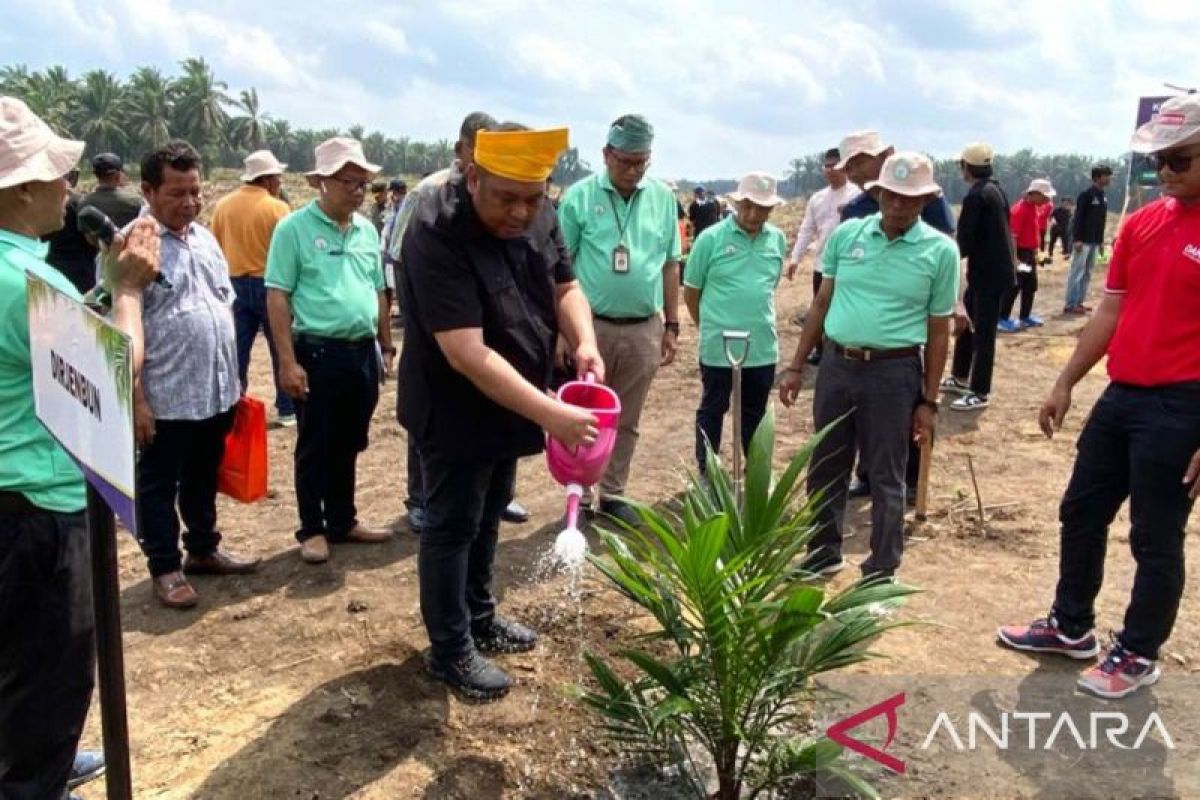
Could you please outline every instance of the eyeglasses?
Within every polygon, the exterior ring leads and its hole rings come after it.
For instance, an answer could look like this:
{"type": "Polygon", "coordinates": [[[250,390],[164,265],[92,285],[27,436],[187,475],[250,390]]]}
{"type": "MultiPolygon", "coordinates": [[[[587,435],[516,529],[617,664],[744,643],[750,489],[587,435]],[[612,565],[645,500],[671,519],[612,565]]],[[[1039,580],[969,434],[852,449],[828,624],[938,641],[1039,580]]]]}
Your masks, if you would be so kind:
{"type": "Polygon", "coordinates": [[[353,192],[360,191],[365,191],[371,185],[372,181],[352,178],[348,178],[333,176],[329,176],[329,179],[339,182],[349,190],[353,192]]]}
{"type": "Polygon", "coordinates": [[[623,171],[645,171],[648,167],[650,163],[650,157],[648,156],[641,158],[631,158],[612,151],[611,154],[619,169],[623,171]]]}
{"type": "Polygon", "coordinates": [[[1200,157],[1200,153],[1183,154],[1167,152],[1151,154],[1148,159],[1157,172],[1167,168],[1176,174],[1182,174],[1188,172],[1194,159],[1200,157]]]}

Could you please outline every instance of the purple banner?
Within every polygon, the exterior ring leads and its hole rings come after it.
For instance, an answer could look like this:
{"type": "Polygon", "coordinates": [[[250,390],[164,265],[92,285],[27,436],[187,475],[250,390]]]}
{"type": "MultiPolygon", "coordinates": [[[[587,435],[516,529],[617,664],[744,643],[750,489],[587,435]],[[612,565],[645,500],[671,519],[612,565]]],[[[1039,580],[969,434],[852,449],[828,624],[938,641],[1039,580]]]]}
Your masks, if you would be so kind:
{"type": "Polygon", "coordinates": [[[85,465],[76,460],[87,481],[98,491],[116,515],[121,524],[137,538],[136,507],[135,500],[113,486],[85,465]]]}

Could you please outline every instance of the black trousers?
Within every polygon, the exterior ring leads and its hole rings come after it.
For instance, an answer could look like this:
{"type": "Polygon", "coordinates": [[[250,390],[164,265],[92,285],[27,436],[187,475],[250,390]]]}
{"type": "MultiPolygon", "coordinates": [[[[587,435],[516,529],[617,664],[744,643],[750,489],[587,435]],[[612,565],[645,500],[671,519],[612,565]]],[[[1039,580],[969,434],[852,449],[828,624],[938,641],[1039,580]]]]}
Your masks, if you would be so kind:
{"type": "Polygon", "coordinates": [[[407,474],[407,496],[405,500],[405,505],[410,511],[416,508],[423,508],[425,503],[424,499],[425,493],[420,452],[410,435],[406,450],[407,474]]]}
{"type": "Polygon", "coordinates": [[[425,528],[421,536],[418,560],[421,613],[431,644],[433,658],[442,663],[448,663],[469,653],[473,647],[471,629],[488,624],[495,614],[496,601],[491,591],[494,560],[501,514],[512,498],[517,460],[483,461],[464,461],[447,459],[423,447],[421,457],[425,488],[425,528]]]}
{"type": "Polygon", "coordinates": [[[1154,660],[1172,631],[1184,587],[1185,570],[1184,549],[1185,527],[1194,502],[1188,496],[1191,486],[1180,483],[1191,458],[1200,447],[1200,382],[1148,388],[1113,383],[1108,386],[1095,405],[1077,443],[1078,456],[1060,507],[1061,537],[1060,569],[1053,613],[1066,634],[1075,638],[1095,627],[1094,602],[1102,584],[1109,527],[1126,498],[1130,499],[1130,547],[1136,566],[1131,596],[1119,638],[1130,651],[1154,660]]]}
{"type": "Polygon", "coordinates": [[[212,554],[217,548],[221,538],[217,528],[216,498],[218,470],[224,454],[225,437],[231,428],[236,407],[204,420],[155,420],[155,437],[142,451],[138,460],[138,489],[139,541],[153,577],[180,570],[181,564],[179,545],[181,516],[186,529],[182,541],[189,553],[200,557],[212,554]]]}
{"type": "Polygon", "coordinates": [[[89,545],[84,512],[56,513],[33,507],[20,494],[0,491],[0,797],[4,800],[65,800],[67,782],[87,713],[92,692],[95,656],[89,545]]]}
{"type": "Polygon", "coordinates": [[[296,359],[308,375],[309,397],[296,401],[297,423],[297,441],[294,458],[294,478],[300,524],[296,537],[300,542],[319,534],[337,542],[358,524],[355,497],[357,456],[367,448],[370,421],[378,400],[380,368],[373,339],[341,341],[300,335],[295,340],[296,359]]]}
{"type": "Polygon", "coordinates": [[[1029,318],[1032,313],[1034,297],[1038,288],[1036,253],[1033,249],[1025,248],[1017,248],[1017,259],[1032,269],[1028,271],[1016,271],[1017,285],[1009,291],[1005,298],[1001,311],[1001,319],[1010,319],[1018,294],[1020,298],[1019,319],[1023,320],[1029,318]]]}
{"type": "Polygon", "coordinates": [[[1068,256],[1072,246],[1069,229],[1063,229],[1055,225],[1051,225],[1049,233],[1049,244],[1047,250],[1047,255],[1052,255],[1056,242],[1060,240],[1063,257],[1068,256]]]}
{"type": "Polygon", "coordinates": [[[827,345],[823,354],[814,394],[814,419],[817,431],[845,416],[816,447],[809,466],[807,484],[809,496],[822,494],[817,514],[817,531],[809,545],[811,551],[841,552],[849,475],[858,446],[860,464],[866,471],[871,488],[872,508],[871,556],[861,565],[864,573],[896,570],[902,556],[905,501],[905,475],[909,460],[913,412],[921,394],[922,373],[921,358],[914,356],[865,362],[845,359],[827,345]]]}
{"type": "MultiPolygon", "coordinates": [[[[701,472],[705,471],[706,444],[710,443],[713,450],[719,453],[724,417],[730,407],[733,385],[733,371],[731,367],[719,367],[700,364],[703,390],[701,402],[696,414],[696,432],[695,455],[701,472]]],[[[742,392],[741,427],[743,453],[748,452],[749,444],[753,435],[764,416],[775,378],[775,364],[752,367],[743,367],[741,376],[742,392]]]]}
{"type": "Polygon", "coordinates": [[[996,337],[1001,305],[1005,293],[1001,290],[979,290],[969,285],[964,294],[964,303],[974,330],[967,329],[957,337],[952,364],[952,376],[963,382],[969,382],[971,391],[979,395],[986,396],[990,393],[993,375],[996,337]]]}

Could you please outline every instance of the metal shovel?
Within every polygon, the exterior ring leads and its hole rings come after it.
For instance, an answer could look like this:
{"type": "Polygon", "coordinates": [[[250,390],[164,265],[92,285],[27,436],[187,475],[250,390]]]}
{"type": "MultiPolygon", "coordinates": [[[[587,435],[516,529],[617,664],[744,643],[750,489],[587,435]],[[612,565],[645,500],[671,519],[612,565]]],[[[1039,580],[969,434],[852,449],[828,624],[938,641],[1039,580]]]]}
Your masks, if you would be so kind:
{"type": "Polygon", "coordinates": [[[742,392],[741,369],[747,357],[750,343],[750,333],[746,331],[722,331],[725,356],[732,369],[733,459],[733,477],[737,507],[741,510],[743,489],[742,450],[742,392]]]}

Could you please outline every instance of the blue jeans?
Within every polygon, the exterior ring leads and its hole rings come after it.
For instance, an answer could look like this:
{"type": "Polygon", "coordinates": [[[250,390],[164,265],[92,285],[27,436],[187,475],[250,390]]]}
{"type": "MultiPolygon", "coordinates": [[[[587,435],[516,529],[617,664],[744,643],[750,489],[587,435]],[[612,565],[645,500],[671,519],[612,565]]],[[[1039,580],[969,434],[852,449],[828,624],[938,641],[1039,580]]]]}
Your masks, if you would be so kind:
{"type": "Polygon", "coordinates": [[[1065,308],[1072,308],[1083,304],[1086,297],[1092,271],[1097,257],[1099,245],[1095,244],[1082,243],[1079,250],[1074,252],[1069,271],[1066,291],[1065,308]]]}
{"type": "Polygon", "coordinates": [[[244,393],[248,387],[248,369],[254,340],[260,329],[264,332],[268,344],[274,377],[276,393],[275,404],[279,416],[294,415],[295,409],[292,398],[279,388],[279,362],[267,314],[266,293],[263,277],[243,276],[230,278],[236,297],[233,310],[236,333],[239,375],[244,393]]]}
{"type": "Polygon", "coordinates": [[[1061,537],[1060,570],[1053,613],[1066,635],[1077,637],[1095,627],[1094,602],[1102,584],[1109,527],[1126,498],[1130,499],[1130,547],[1137,568],[1120,638],[1125,647],[1146,658],[1156,659],[1174,624],[1184,586],[1184,531],[1193,503],[1182,479],[1191,458],[1200,446],[1200,382],[1147,388],[1111,383],[1098,400],[1077,442],[1078,456],[1060,507],[1061,537]]]}

